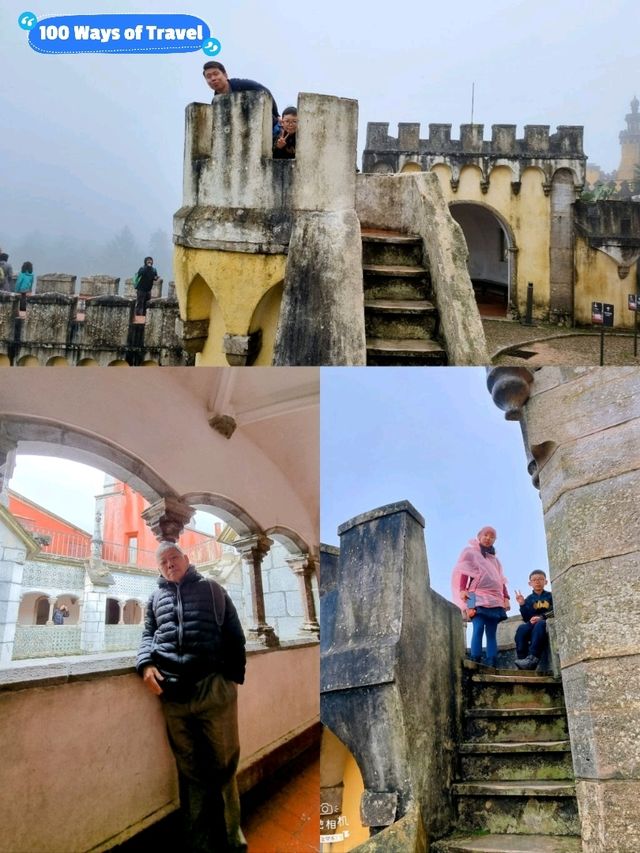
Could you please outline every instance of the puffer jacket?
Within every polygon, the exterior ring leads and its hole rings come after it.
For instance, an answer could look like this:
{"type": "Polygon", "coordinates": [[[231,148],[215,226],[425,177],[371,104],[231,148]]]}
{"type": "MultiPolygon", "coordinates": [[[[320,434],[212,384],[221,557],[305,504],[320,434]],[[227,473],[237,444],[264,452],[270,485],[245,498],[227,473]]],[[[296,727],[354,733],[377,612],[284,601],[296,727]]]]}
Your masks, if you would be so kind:
{"type": "Polygon", "coordinates": [[[225,611],[224,620],[221,626],[217,624],[210,581],[197,572],[191,565],[179,585],[160,577],[159,588],[151,597],[147,606],[145,625],[136,665],[139,674],[149,664],[156,666],[164,676],[174,677],[181,683],[194,683],[209,674],[219,672],[229,679],[239,684],[244,682],[246,660],[244,635],[234,604],[224,589],[225,611]]]}

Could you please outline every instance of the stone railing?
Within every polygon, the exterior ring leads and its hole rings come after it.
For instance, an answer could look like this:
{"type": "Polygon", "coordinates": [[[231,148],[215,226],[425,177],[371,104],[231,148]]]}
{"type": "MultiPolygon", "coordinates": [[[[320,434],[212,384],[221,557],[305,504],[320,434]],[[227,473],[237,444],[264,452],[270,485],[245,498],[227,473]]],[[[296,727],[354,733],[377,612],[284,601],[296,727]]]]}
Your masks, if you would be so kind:
{"type": "Polygon", "coordinates": [[[142,635],[143,625],[133,625],[120,624],[105,626],[105,649],[109,652],[134,650],[138,648],[142,635]]]}
{"type": "Polygon", "coordinates": [[[81,630],[79,626],[16,625],[13,660],[58,657],[81,654],[81,630]]]}

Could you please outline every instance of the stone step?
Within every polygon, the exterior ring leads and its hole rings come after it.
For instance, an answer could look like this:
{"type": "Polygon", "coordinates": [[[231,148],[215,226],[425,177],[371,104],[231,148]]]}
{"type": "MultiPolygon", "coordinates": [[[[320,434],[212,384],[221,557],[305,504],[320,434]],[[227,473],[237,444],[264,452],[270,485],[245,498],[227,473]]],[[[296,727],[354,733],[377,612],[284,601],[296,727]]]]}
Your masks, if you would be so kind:
{"type": "Polygon", "coordinates": [[[362,234],[362,263],[368,265],[394,264],[402,266],[407,265],[423,265],[423,248],[421,239],[413,236],[381,232],[377,234],[362,234]]]}
{"type": "Polygon", "coordinates": [[[447,365],[447,356],[445,350],[436,342],[432,340],[415,340],[371,338],[367,340],[367,364],[374,365],[447,365]]]}
{"type": "Polygon", "coordinates": [[[564,697],[561,681],[545,675],[504,674],[498,672],[494,673],[477,673],[472,675],[467,686],[467,705],[476,708],[546,708],[564,705],[564,697]]]}
{"type": "Polygon", "coordinates": [[[446,839],[435,842],[431,847],[431,853],[581,853],[582,849],[581,839],[577,836],[507,835],[484,834],[480,836],[476,835],[446,839]]]}
{"type": "Polygon", "coordinates": [[[366,276],[376,277],[403,278],[419,279],[424,278],[428,275],[428,271],[421,265],[393,265],[387,264],[363,265],[363,274],[366,276]]]}
{"type": "Polygon", "coordinates": [[[430,314],[436,314],[437,310],[433,303],[428,300],[410,299],[364,299],[365,310],[394,314],[417,314],[421,315],[430,314]]]}
{"type": "Polygon", "coordinates": [[[365,300],[396,300],[415,301],[429,300],[432,294],[430,280],[428,276],[420,278],[392,278],[381,276],[373,276],[363,278],[365,300]]]}
{"type": "Polygon", "coordinates": [[[459,770],[461,779],[484,779],[494,781],[503,781],[527,779],[531,781],[546,780],[564,780],[573,778],[573,769],[570,745],[568,740],[541,742],[464,743],[459,746],[459,770]]]}
{"type": "Polygon", "coordinates": [[[526,742],[555,741],[567,739],[568,734],[565,710],[561,705],[545,708],[467,708],[464,713],[464,737],[467,742],[471,741],[483,743],[526,742]]]}
{"type": "Polygon", "coordinates": [[[438,320],[438,313],[432,303],[426,300],[414,300],[379,299],[375,300],[365,300],[365,331],[367,338],[390,340],[396,339],[427,340],[434,338],[437,332],[438,320]]]}
{"type": "Polygon", "coordinates": [[[466,832],[480,830],[497,833],[557,835],[579,835],[580,828],[574,782],[567,780],[540,780],[534,782],[517,780],[513,781],[455,783],[451,788],[456,798],[458,815],[458,830],[466,832]]]}

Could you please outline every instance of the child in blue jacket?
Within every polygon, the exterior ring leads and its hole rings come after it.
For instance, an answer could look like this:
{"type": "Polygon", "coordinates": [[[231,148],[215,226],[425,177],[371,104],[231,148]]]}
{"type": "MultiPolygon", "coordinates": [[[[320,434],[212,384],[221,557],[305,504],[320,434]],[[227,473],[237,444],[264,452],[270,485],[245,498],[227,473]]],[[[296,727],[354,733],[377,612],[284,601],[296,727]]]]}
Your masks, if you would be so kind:
{"type": "Polygon", "coordinates": [[[524,623],[518,627],[515,637],[517,657],[515,666],[520,669],[535,670],[542,655],[548,644],[546,619],[553,609],[552,594],[544,589],[547,582],[546,574],[540,570],[535,570],[529,574],[529,585],[534,591],[525,599],[521,592],[516,589],[516,599],[520,607],[520,612],[524,623]]]}

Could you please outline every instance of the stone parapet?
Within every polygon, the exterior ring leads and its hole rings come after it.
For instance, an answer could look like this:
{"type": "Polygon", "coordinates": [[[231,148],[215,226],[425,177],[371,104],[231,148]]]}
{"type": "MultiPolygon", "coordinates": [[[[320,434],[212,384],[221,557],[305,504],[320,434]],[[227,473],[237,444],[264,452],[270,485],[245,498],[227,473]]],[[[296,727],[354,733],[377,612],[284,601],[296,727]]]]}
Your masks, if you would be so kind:
{"type": "Polygon", "coordinates": [[[114,296],[118,294],[118,290],[120,279],[118,278],[106,275],[95,275],[81,278],[80,283],[80,295],[87,297],[92,297],[105,295],[114,296]]]}
{"type": "Polygon", "coordinates": [[[36,276],[36,292],[41,294],[46,293],[58,293],[70,296],[74,296],[77,277],[73,275],[57,273],[51,273],[36,276]]]}

